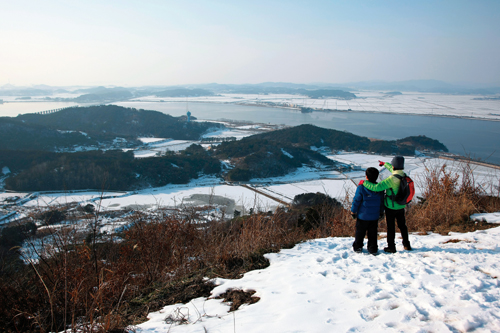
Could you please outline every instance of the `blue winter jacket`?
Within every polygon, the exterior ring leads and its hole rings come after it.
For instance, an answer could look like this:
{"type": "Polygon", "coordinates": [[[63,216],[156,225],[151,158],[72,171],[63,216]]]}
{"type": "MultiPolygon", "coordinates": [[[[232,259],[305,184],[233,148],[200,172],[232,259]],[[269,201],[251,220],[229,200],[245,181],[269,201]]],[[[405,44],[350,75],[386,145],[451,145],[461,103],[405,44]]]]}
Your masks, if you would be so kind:
{"type": "Polygon", "coordinates": [[[366,221],[377,220],[383,214],[384,208],[383,202],[384,196],[384,192],[375,192],[368,189],[362,185],[362,181],[358,186],[352,203],[351,212],[353,213],[357,213],[358,218],[362,220],[368,220],[366,221]]]}

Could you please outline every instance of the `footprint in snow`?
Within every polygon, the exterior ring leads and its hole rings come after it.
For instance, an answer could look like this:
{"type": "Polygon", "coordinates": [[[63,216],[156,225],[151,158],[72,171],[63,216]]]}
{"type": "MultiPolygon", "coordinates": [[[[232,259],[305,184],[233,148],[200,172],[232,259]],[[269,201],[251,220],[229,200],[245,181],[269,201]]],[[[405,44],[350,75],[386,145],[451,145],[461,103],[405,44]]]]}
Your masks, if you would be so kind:
{"type": "Polygon", "coordinates": [[[348,289],[350,290],[346,290],[344,293],[348,295],[349,297],[353,299],[357,299],[361,297],[359,296],[357,291],[353,289],[348,289]]]}
{"type": "Polygon", "coordinates": [[[379,293],[375,299],[376,300],[385,300],[391,298],[391,295],[387,292],[383,292],[379,293]]]}
{"type": "Polygon", "coordinates": [[[396,302],[390,302],[384,306],[384,309],[389,310],[393,310],[399,308],[400,305],[396,302]]]}
{"type": "Polygon", "coordinates": [[[332,262],[334,263],[340,260],[341,259],[343,258],[338,254],[335,254],[332,258],[332,262]]]}
{"type": "Polygon", "coordinates": [[[380,315],[378,311],[379,310],[378,306],[373,306],[371,307],[365,308],[360,310],[359,313],[362,319],[366,321],[372,321],[380,315]]]}

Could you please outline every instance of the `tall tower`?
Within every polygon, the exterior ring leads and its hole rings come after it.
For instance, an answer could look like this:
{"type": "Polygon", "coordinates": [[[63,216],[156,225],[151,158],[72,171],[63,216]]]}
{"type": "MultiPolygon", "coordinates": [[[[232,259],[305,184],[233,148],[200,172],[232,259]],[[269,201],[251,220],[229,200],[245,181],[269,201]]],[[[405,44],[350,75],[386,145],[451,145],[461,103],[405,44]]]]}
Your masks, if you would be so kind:
{"type": "Polygon", "coordinates": [[[186,109],[187,121],[189,124],[190,120],[191,113],[188,109],[188,99],[186,96],[186,109]]]}

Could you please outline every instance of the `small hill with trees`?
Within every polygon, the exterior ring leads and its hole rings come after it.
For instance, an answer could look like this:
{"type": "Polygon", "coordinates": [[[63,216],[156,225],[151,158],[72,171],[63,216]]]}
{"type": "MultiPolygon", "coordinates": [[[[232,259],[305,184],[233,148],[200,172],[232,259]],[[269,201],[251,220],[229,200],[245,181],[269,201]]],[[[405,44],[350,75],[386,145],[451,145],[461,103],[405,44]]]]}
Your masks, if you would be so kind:
{"type": "Polygon", "coordinates": [[[421,136],[412,136],[401,139],[396,141],[398,145],[403,145],[412,146],[420,150],[427,150],[438,151],[449,152],[446,146],[437,140],[432,139],[425,136],[419,135],[421,136]]]}
{"type": "Polygon", "coordinates": [[[155,92],[154,95],[158,97],[191,97],[208,96],[212,96],[215,94],[214,93],[208,90],[202,89],[195,89],[180,88],[176,89],[170,89],[158,92],[155,92]]]}
{"type": "Polygon", "coordinates": [[[49,114],[26,114],[15,117],[0,117],[0,149],[43,150],[51,151],[75,145],[94,145],[98,142],[112,141],[117,137],[124,138],[137,146],[136,137],[159,137],[183,140],[196,140],[208,130],[215,127],[223,129],[224,125],[205,122],[186,122],[184,117],[175,117],[155,111],[140,110],[112,105],[102,105],[86,107],[73,107],[49,114]]]}
{"type": "Polygon", "coordinates": [[[356,95],[350,92],[342,91],[343,90],[322,89],[312,90],[299,89],[297,92],[304,95],[314,99],[327,98],[333,98],[337,99],[348,100],[355,99],[356,95]]]}
{"type": "Polygon", "coordinates": [[[246,181],[252,178],[260,178],[282,176],[304,165],[311,165],[334,166],[334,162],[311,148],[326,147],[331,150],[360,151],[385,154],[414,155],[416,145],[419,149],[438,150],[448,151],[439,141],[424,137],[410,137],[395,141],[375,140],[341,131],[326,129],[311,125],[301,125],[295,127],[254,135],[238,141],[225,142],[213,148],[215,156],[221,159],[230,159],[234,165],[233,169],[228,172],[226,179],[236,181],[246,181]]]}
{"type": "Polygon", "coordinates": [[[27,124],[34,124],[47,127],[51,129],[64,130],[81,131],[93,136],[101,138],[114,138],[117,136],[128,138],[134,138],[142,136],[163,137],[168,137],[176,139],[194,140],[199,138],[202,133],[215,126],[223,126],[218,124],[199,122],[187,122],[181,117],[175,117],[156,111],[140,110],[113,105],[99,105],[101,106],[79,107],[74,107],[50,114],[24,114],[15,118],[27,124]]]}
{"type": "Polygon", "coordinates": [[[68,148],[76,145],[81,146],[89,146],[96,145],[97,141],[79,132],[68,132],[60,131],[35,124],[25,123],[14,118],[6,117],[0,117],[0,150],[4,149],[13,150],[34,150],[53,151],[59,148],[68,148]]]}

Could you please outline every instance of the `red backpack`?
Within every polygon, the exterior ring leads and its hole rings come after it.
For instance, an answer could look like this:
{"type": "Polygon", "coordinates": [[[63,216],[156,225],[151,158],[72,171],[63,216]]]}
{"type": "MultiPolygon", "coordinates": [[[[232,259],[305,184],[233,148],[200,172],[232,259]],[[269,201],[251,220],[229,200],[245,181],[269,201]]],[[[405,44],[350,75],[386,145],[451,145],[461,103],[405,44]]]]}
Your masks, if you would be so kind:
{"type": "Polygon", "coordinates": [[[400,180],[399,190],[397,194],[390,196],[394,203],[395,202],[400,205],[406,205],[412,200],[415,193],[414,184],[413,180],[407,175],[402,176],[395,174],[392,175],[400,180]]]}

